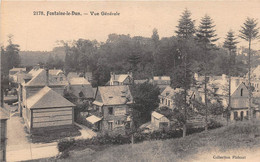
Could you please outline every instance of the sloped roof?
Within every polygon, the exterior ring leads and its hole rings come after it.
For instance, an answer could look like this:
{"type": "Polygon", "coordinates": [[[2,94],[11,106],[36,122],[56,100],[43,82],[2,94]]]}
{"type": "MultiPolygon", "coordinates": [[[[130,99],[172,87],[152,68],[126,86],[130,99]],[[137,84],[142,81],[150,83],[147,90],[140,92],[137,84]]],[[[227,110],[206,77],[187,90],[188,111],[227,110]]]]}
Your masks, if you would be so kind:
{"type": "Polygon", "coordinates": [[[44,108],[51,108],[56,107],[54,108],[61,107],[71,107],[75,106],[75,105],[56,92],[54,91],[50,88],[46,86],[43,88],[38,92],[36,94],[32,96],[27,99],[27,108],[31,109],[44,108]]]}
{"type": "MultiPolygon", "coordinates": [[[[29,72],[29,74],[31,74],[33,76],[31,80],[24,85],[27,86],[42,86],[46,85],[46,70],[42,69],[37,69],[39,70],[34,70],[29,72]]],[[[51,76],[53,75],[49,75],[49,80],[48,84],[51,85],[66,85],[67,82],[65,81],[58,81],[51,76]]]]}
{"type": "Polygon", "coordinates": [[[123,82],[129,75],[130,74],[116,74],[113,76],[114,75],[110,76],[113,77],[113,81],[123,82]]]}
{"type": "Polygon", "coordinates": [[[27,68],[13,68],[8,71],[15,71],[19,72],[20,71],[24,71],[25,73],[26,69],[27,68]]]}
{"type": "Polygon", "coordinates": [[[59,75],[57,74],[62,73],[64,72],[60,69],[49,69],[49,74],[52,75],[59,75]]]}
{"type": "Polygon", "coordinates": [[[90,84],[87,79],[86,79],[83,77],[72,77],[74,78],[70,78],[69,81],[70,85],[90,85],[90,84]]]}
{"type": "Polygon", "coordinates": [[[161,94],[161,96],[166,97],[173,98],[175,94],[180,92],[184,90],[180,88],[178,88],[174,89],[169,86],[167,86],[161,94]]]}
{"type": "Polygon", "coordinates": [[[133,103],[133,98],[130,91],[129,87],[126,85],[121,85],[119,86],[102,86],[98,87],[99,95],[100,93],[102,101],[101,102],[105,105],[114,105],[125,104],[129,104],[133,103]]]}
{"type": "Polygon", "coordinates": [[[68,91],[78,98],[93,98],[96,96],[94,96],[95,94],[93,89],[91,85],[89,84],[86,84],[82,85],[70,85],[70,90],[68,91]],[[82,96],[80,95],[81,93],[82,95],[82,96]]]}
{"type": "Polygon", "coordinates": [[[162,118],[163,117],[165,116],[159,113],[154,111],[152,114],[152,116],[153,116],[158,119],[162,118]]]}
{"type": "Polygon", "coordinates": [[[87,117],[86,120],[93,124],[94,124],[99,121],[102,120],[102,119],[94,115],[87,117]]]}

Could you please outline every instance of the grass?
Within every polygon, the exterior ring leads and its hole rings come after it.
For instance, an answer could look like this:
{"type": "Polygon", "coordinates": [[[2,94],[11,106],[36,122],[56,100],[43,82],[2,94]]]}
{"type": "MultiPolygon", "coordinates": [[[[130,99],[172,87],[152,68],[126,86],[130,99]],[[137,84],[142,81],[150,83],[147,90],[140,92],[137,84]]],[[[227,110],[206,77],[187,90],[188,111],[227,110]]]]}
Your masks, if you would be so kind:
{"type": "Polygon", "coordinates": [[[47,161],[104,161],[121,161],[127,162],[134,161],[189,161],[202,152],[208,152],[212,150],[218,150],[222,152],[239,149],[251,149],[260,148],[260,121],[254,123],[248,122],[238,122],[234,124],[206,132],[196,133],[191,135],[184,138],[171,139],[167,140],[146,141],[138,144],[130,145],[129,144],[116,146],[101,146],[104,148],[88,148],[84,150],[70,152],[70,157],[63,159],[48,159],[47,161]]]}
{"type": "Polygon", "coordinates": [[[71,137],[80,136],[81,134],[79,130],[80,129],[78,126],[72,125],[74,126],[68,126],[62,127],[61,125],[58,129],[57,127],[53,128],[43,128],[36,130],[35,130],[31,133],[29,138],[31,139],[33,143],[48,143],[60,140],[61,139],[68,137],[71,137]]]}

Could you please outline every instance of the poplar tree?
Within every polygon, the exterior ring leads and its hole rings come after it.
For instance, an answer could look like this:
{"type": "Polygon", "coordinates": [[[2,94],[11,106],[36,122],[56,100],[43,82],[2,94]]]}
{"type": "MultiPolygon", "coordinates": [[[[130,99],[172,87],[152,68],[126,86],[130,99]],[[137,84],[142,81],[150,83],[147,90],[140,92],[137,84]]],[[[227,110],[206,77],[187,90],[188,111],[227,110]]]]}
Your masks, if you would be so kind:
{"type": "Polygon", "coordinates": [[[227,34],[225,39],[223,47],[227,49],[228,51],[229,56],[228,65],[228,79],[229,77],[228,86],[228,106],[226,110],[227,114],[226,113],[227,117],[227,125],[228,123],[229,117],[231,105],[231,70],[233,69],[232,54],[233,53],[234,53],[237,47],[236,46],[237,42],[233,31],[231,29],[227,34]]]}
{"type": "Polygon", "coordinates": [[[178,51],[180,55],[182,62],[179,68],[180,73],[177,74],[182,76],[176,76],[173,78],[182,78],[179,82],[179,86],[184,89],[184,96],[183,94],[184,100],[184,112],[183,131],[183,137],[185,137],[187,128],[186,129],[187,119],[187,106],[188,108],[187,101],[187,90],[188,90],[191,83],[191,71],[189,68],[189,58],[190,53],[188,45],[188,41],[192,38],[195,32],[194,20],[191,19],[191,12],[187,9],[185,9],[181,16],[181,17],[178,22],[177,30],[175,31],[177,35],[179,46],[180,48],[176,50],[178,51]]]}
{"type": "Polygon", "coordinates": [[[214,49],[216,49],[216,45],[214,44],[218,39],[214,29],[215,25],[212,23],[214,23],[210,16],[206,15],[201,19],[199,27],[196,34],[197,38],[198,41],[201,46],[203,53],[201,57],[202,64],[201,65],[202,69],[201,69],[204,76],[204,84],[205,104],[205,110],[206,108],[205,117],[205,124],[206,122],[205,129],[207,132],[208,128],[208,101],[207,96],[208,98],[207,91],[207,85],[209,72],[211,64],[210,63],[210,51],[214,49]]]}
{"type": "Polygon", "coordinates": [[[242,27],[241,25],[241,28],[243,28],[239,31],[240,33],[239,37],[247,41],[248,43],[248,81],[249,87],[248,85],[249,93],[249,111],[250,111],[249,115],[249,119],[252,119],[253,117],[253,113],[251,105],[252,92],[251,87],[251,44],[253,40],[258,39],[259,39],[260,36],[258,35],[259,33],[259,28],[257,26],[258,23],[256,19],[252,18],[247,18],[242,27]]]}

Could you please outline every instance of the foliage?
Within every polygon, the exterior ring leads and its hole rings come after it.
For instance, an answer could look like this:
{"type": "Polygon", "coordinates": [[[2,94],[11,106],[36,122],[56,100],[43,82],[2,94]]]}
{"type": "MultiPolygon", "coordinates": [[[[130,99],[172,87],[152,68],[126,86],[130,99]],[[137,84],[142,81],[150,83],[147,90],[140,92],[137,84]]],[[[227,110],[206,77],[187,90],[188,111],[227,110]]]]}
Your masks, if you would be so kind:
{"type": "MultiPolygon", "coordinates": [[[[135,102],[133,105],[133,109],[137,111],[135,112],[138,113],[139,118],[140,118],[145,121],[149,121],[152,110],[153,112],[159,105],[159,100],[158,95],[159,97],[160,92],[158,87],[152,84],[145,82],[146,83],[134,85],[130,87],[131,89],[131,93],[135,102]]],[[[135,121],[137,122],[136,119],[135,121]]]]}
{"type": "Polygon", "coordinates": [[[249,42],[253,41],[252,40],[260,38],[259,37],[259,28],[257,27],[257,23],[258,24],[256,19],[252,18],[250,18],[248,17],[245,22],[244,25],[240,31],[239,30],[240,34],[239,37],[249,42]]]}
{"type": "Polygon", "coordinates": [[[191,12],[186,8],[182,14],[181,17],[178,22],[179,22],[177,27],[178,29],[179,30],[175,31],[177,33],[177,37],[186,39],[192,36],[195,32],[195,27],[194,23],[195,21],[191,19],[191,12]]]}

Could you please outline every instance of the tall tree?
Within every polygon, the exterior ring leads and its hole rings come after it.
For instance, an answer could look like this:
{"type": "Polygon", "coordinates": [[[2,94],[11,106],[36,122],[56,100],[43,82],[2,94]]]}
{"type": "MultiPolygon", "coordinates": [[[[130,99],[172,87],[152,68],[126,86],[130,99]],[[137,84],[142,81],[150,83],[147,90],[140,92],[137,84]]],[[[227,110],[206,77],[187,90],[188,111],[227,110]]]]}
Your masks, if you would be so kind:
{"type": "Polygon", "coordinates": [[[186,8],[182,14],[181,17],[178,22],[177,30],[174,32],[176,32],[178,37],[181,38],[187,39],[188,38],[194,35],[195,31],[195,24],[194,26],[195,21],[191,19],[191,12],[186,8]]]}
{"type": "Polygon", "coordinates": [[[206,108],[205,115],[205,123],[206,121],[205,130],[209,129],[208,128],[208,111],[207,86],[208,78],[210,67],[210,50],[215,49],[216,49],[216,45],[213,43],[215,42],[219,39],[217,38],[216,37],[215,31],[214,29],[215,25],[213,25],[213,21],[210,16],[206,15],[201,19],[199,27],[197,31],[197,39],[203,50],[203,54],[201,55],[202,67],[202,72],[204,76],[204,84],[205,102],[205,110],[206,108]]]}
{"type": "Polygon", "coordinates": [[[229,80],[228,87],[228,106],[226,110],[227,120],[227,124],[228,124],[231,105],[231,69],[233,69],[233,65],[234,61],[232,61],[232,53],[234,53],[236,49],[236,45],[238,42],[237,43],[236,39],[234,35],[234,33],[231,29],[227,34],[225,39],[223,47],[227,49],[228,49],[229,56],[228,63],[228,76],[229,80]]]}
{"type": "Polygon", "coordinates": [[[159,44],[159,42],[160,44],[158,31],[155,27],[153,30],[153,33],[151,37],[152,39],[153,45],[152,43],[153,47],[152,52],[153,50],[152,55],[153,59],[152,57],[153,60],[152,65],[152,76],[154,76],[154,71],[155,65],[154,67],[155,61],[155,55],[156,55],[159,44]]]}
{"type": "Polygon", "coordinates": [[[243,26],[240,28],[243,28],[239,31],[240,33],[239,37],[247,41],[248,43],[248,75],[249,99],[249,109],[250,113],[249,118],[252,119],[253,119],[253,113],[251,105],[252,92],[251,87],[251,44],[253,40],[258,39],[259,39],[259,28],[257,26],[258,23],[256,19],[248,17],[245,22],[243,26]]]}
{"type": "Polygon", "coordinates": [[[176,50],[179,54],[181,61],[181,65],[176,68],[180,70],[174,70],[178,73],[174,73],[177,74],[172,78],[178,78],[177,83],[179,83],[179,87],[183,88],[184,90],[184,95],[182,95],[184,98],[184,113],[183,132],[183,137],[187,136],[186,135],[186,131],[187,111],[188,106],[187,103],[187,91],[189,88],[191,84],[191,78],[190,61],[190,53],[189,48],[188,41],[194,34],[195,33],[194,20],[191,19],[191,12],[187,9],[185,9],[181,16],[180,20],[178,21],[179,23],[175,32],[177,33],[178,43],[178,44],[180,48],[176,50]],[[179,78],[183,78],[182,79],[178,79],[179,78]],[[182,76],[177,76],[180,75],[182,76]]]}
{"type": "Polygon", "coordinates": [[[7,62],[8,62],[7,66],[8,72],[11,68],[16,67],[20,65],[20,60],[21,62],[19,54],[20,49],[19,51],[19,46],[18,44],[14,44],[12,41],[13,39],[13,35],[8,35],[8,43],[9,43],[5,50],[5,55],[7,58],[7,62]]]}

